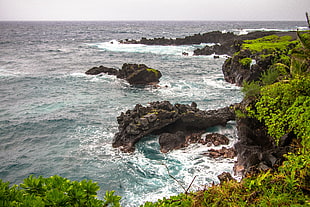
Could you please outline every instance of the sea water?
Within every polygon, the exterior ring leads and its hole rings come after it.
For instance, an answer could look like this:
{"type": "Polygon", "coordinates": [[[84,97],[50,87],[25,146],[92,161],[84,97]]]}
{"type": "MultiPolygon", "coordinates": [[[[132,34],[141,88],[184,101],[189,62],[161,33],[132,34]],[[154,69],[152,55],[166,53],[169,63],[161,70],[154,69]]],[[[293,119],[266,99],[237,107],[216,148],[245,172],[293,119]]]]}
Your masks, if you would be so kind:
{"type": "MultiPolygon", "coordinates": [[[[56,174],[74,180],[90,179],[100,184],[99,199],[106,190],[115,190],[117,195],[122,196],[122,206],[137,206],[146,201],[155,201],[160,198],[183,192],[197,176],[190,188],[191,191],[202,189],[214,182],[218,182],[217,175],[224,171],[231,172],[235,159],[212,159],[203,154],[210,148],[199,144],[193,144],[186,148],[177,150],[164,154],[159,151],[158,137],[151,135],[144,138],[136,144],[136,151],[132,153],[123,153],[118,149],[112,148],[112,140],[118,129],[116,117],[137,104],[145,105],[150,102],[167,100],[173,103],[189,104],[195,101],[202,110],[216,109],[241,101],[242,95],[239,88],[224,81],[221,68],[226,56],[215,59],[211,56],[192,56],[194,50],[213,43],[206,43],[198,45],[176,46],[162,46],[128,45],[119,44],[117,40],[161,37],[174,38],[217,30],[242,34],[251,31],[276,29],[282,31],[294,30],[305,26],[305,22],[0,22],[0,179],[18,184],[31,174],[47,177],[56,174]],[[98,76],[87,76],[84,72],[92,67],[102,65],[120,69],[123,63],[141,63],[161,71],[163,75],[160,81],[161,88],[144,87],[131,87],[127,82],[105,74],[98,76]],[[187,52],[190,56],[182,56],[182,52],[187,52]],[[172,176],[180,182],[175,181],[172,176]]],[[[230,140],[229,147],[237,141],[235,122],[229,122],[226,127],[215,127],[206,129],[206,133],[217,132],[226,135],[230,140]]]]}

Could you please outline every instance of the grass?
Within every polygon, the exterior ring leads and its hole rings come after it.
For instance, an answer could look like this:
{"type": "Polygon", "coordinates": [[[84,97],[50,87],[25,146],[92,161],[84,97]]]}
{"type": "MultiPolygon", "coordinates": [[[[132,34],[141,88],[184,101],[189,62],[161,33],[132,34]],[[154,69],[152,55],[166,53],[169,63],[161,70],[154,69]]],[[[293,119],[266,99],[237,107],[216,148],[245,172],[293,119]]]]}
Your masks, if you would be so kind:
{"type": "Polygon", "coordinates": [[[286,51],[290,48],[294,47],[297,43],[297,41],[292,41],[292,37],[290,36],[284,36],[280,37],[276,35],[272,35],[268,36],[252,40],[245,40],[243,46],[242,44],[242,49],[248,49],[253,53],[263,53],[268,54],[277,51],[281,52],[286,51]]]}

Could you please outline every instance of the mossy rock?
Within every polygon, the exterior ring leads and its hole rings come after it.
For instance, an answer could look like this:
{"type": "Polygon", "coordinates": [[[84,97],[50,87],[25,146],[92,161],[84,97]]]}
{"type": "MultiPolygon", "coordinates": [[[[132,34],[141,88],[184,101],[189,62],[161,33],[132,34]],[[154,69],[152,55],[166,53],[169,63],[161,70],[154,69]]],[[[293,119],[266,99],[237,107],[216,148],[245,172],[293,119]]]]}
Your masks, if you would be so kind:
{"type": "Polygon", "coordinates": [[[252,59],[250,58],[242,58],[244,59],[240,59],[239,62],[242,66],[246,68],[250,68],[251,62],[252,64],[252,59]]]}

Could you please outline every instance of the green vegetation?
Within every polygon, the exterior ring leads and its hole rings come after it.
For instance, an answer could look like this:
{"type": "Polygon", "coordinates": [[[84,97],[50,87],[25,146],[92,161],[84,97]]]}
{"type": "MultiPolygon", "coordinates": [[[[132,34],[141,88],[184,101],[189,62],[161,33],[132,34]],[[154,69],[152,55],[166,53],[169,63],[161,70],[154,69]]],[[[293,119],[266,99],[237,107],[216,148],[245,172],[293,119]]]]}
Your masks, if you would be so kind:
{"type": "Polygon", "coordinates": [[[57,207],[62,206],[66,207],[69,206],[89,206],[96,207],[111,206],[116,207],[120,206],[120,197],[115,195],[113,191],[107,191],[103,200],[96,199],[99,188],[98,184],[91,181],[83,180],[81,182],[71,181],[65,178],[56,175],[48,178],[38,177],[31,176],[25,179],[23,183],[18,186],[17,185],[9,186],[9,182],[3,182],[0,178],[0,206],[7,207],[28,207],[32,206],[37,207],[53,206],[57,207]]]}
{"type": "Polygon", "coordinates": [[[252,59],[250,58],[242,58],[244,59],[240,59],[239,62],[240,64],[246,68],[250,68],[251,62],[252,64],[252,59]]]}
{"type": "Polygon", "coordinates": [[[286,36],[280,37],[276,35],[269,35],[271,36],[267,36],[253,40],[245,40],[245,44],[242,44],[242,49],[249,49],[253,54],[256,53],[263,53],[267,54],[275,52],[275,51],[282,52],[288,51],[289,49],[294,47],[297,43],[297,41],[292,41],[292,37],[290,36],[286,36]]]}
{"type": "MultiPolygon", "coordinates": [[[[300,136],[304,133],[306,133],[307,127],[310,127],[310,81],[309,77],[299,77],[301,78],[292,79],[288,81],[284,82],[278,82],[261,88],[261,92],[260,97],[255,106],[257,111],[256,116],[259,120],[264,122],[268,128],[268,131],[271,136],[275,137],[276,143],[284,135],[290,132],[300,136]]],[[[310,131],[308,128],[308,134],[310,131]]]]}
{"type": "Polygon", "coordinates": [[[241,110],[236,111],[236,115],[243,118],[247,116],[256,118],[266,125],[269,134],[274,137],[275,143],[278,143],[280,138],[284,135],[290,133],[295,135],[295,139],[292,146],[293,151],[285,156],[286,159],[278,169],[263,171],[257,174],[253,174],[245,178],[241,182],[231,181],[225,182],[218,185],[213,185],[206,190],[184,194],[162,199],[154,203],[147,202],[143,207],[180,206],[189,206],[193,207],[198,206],[310,206],[310,77],[309,73],[310,69],[310,32],[298,32],[299,41],[292,42],[289,37],[283,37],[271,36],[254,40],[248,41],[241,47],[249,49],[253,52],[260,52],[264,51],[270,54],[261,58],[267,58],[272,55],[273,60],[272,64],[268,70],[262,74],[260,81],[245,83],[242,89],[249,104],[246,106],[245,111],[241,110]]]}
{"type": "MultiPolygon", "coordinates": [[[[270,68],[262,76],[259,82],[245,83],[243,91],[249,104],[244,111],[238,111],[237,116],[242,117],[249,116],[257,119],[264,123],[269,133],[274,139],[277,144],[281,137],[289,133],[294,134],[295,138],[291,144],[292,151],[285,156],[286,160],[277,169],[265,171],[249,175],[238,182],[233,180],[214,185],[205,190],[194,192],[185,192],[175,196],[161,199],[156,202],[147,202],[141,206],[148,207],[181,206],[185,207],[214,206],[310,206],[310,73],[310,31],[298,32],[298,41],[293,42],[287,37],[270,36],[246,42],[242,47],[255,51],[261,51],[266,50],[277,53],[270,68]]],[[[46,178],[29,176],[20,186],[14,185],[10,188],[9,183],[5,183],[0,180],[0,206],[120,206],[120,197],[111,192],[106,192],[104,200],[95,199],[100,186],[95,183],[84,180],[80,182],[70,180],[57,176],[46,178]]]]}
{"type": "Polygon", "coordinates": [[[147,72],[151,72],[154,73],[156,77],[159,77],[159,71],[155,69],[149,68],[145,70],[149,71],[147,72]]]}

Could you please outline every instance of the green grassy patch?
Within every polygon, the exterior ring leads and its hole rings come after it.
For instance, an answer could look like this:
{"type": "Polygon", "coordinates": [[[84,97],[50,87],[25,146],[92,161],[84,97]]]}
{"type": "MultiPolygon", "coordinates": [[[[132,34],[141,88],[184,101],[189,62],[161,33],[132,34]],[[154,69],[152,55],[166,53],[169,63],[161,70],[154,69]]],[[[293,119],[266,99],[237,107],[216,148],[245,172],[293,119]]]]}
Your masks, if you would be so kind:
{"type": "Polygon", "coordinates": [[[239,62],[240,64],[246,68],[250,68],[251,62],[252,64],[252,59],[250,58],[242,58],[244,59],[240,59],[239,62]]]}
{"type": "Polygon", "coordinates": [[[253,40],[245,40],[242,46],[242,49],[248,49],[253,53],[261,53],[265,51],[266,54],[271,53],[275,51],[283,51],[287,50],[297,43],[297,41],[292,41],[292,37],[290,36],[284,36],[280,37],[276,35],[272,35],[264,37],[253,40]]]}

